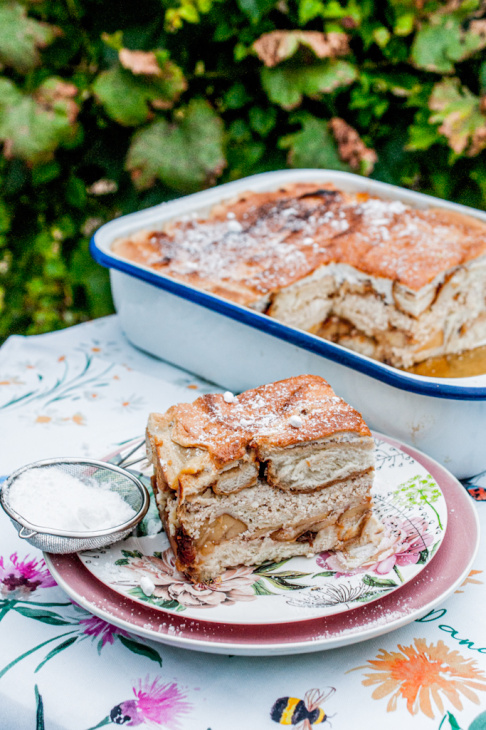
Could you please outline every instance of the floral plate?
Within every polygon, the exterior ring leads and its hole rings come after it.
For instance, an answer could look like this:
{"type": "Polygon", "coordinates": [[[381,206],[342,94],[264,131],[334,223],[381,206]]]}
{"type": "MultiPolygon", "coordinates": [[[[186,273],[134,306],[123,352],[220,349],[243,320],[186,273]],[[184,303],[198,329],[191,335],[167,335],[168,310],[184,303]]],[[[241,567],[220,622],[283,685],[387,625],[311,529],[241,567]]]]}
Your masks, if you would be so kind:
{"type": "MultiPolygon", "coordinates": [[[[211,584],[192,584],[179,573],[167,537],[163,531],[154,505],[137,531],[125,540],[103,549],[87,551],[79,554],[80,560],[90,572],[114,591],[135,601],[165,612],[180,613],[189,618],[234,624],[266,624],[287,623],[329,616],[360,607],[400,588],[416,577],[434,556],[444,537],[447,519],[447,509],[443,495],[434,477],[414,458],[399,448],[379,438],[375,438],[376,475],[373,489],[374,511],[385,528],[385,535],[363,564],[363,556],[324,552],[311,558],[292,558],[279,562],[228,570],[211,584]],[[151,595],[146,595],[140,585],[143,577],[149,578],[155,589],[151,595]]],[[[139,462],[131,444],[110,459],[116,463],[128,464],[146,478],[149,470],[144,468],[143,454],[139,462]]]]}
{"type": "Polygon", "coordinates": [[[388,442],[412,457],[426,468],[440,486],[445,498],[448,512],[447,530],[440,549],[419,575],[397,591],[389,592],[376,601],[364,605],[357,611],[344,612],[331,616],[292,623],[242,624],[217,623],[203,620],[207,613],[201,612],[202,620],[187,619],[184,613],[162,613],[148,603],[139,603],[114,591],[88,571],[76,554],[62,555],[45,555],[47,566],[57,582],[75,602],[100,618],[132,634],[176,647],[211,653],[253,656],[274,656],[313,652],[337,648],[380,636],[426,616],[431,610],[444,603],[468,576],[477,552],[480,538],[478,517],[472,501],[466,491],[450,473],[431,458],[399,442],[386,438],[388,442]]]}

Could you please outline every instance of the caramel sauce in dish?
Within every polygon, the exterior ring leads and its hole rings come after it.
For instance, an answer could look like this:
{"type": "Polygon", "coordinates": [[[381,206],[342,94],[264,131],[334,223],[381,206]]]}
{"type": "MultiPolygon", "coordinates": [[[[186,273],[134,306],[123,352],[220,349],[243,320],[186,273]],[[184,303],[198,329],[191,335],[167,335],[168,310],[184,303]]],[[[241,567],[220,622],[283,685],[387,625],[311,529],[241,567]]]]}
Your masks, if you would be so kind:
{"type": "Polygon", "coordinates": [[[408,372],[428,377],[443,378],[456,378],[469,377],[486,374],[486,346],[481,347],[458,354],[453,354],[434,358],[430,358],[411,367],[405,370],[408,372]]]}

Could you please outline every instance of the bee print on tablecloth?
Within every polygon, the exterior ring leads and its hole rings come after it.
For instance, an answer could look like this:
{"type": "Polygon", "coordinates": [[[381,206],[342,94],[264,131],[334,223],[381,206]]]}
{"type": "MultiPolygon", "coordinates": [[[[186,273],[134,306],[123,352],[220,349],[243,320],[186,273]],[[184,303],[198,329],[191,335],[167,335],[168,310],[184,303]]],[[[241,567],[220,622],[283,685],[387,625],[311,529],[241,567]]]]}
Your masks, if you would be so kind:
{"type": "Polygon", "coordinates": [[[291,726],[296,730],[312,730],[313,725],[329,722],[329,717],[320,705],[327,701],[331,695],[335,692],[335,688],[329,687],[327,692],[322,692],[318,689],[312,689],[306,692],[304,700],[293,697],[282,697],[276,700],[270,712],[271,719],[275,722],[284,725],[291,726]]]}

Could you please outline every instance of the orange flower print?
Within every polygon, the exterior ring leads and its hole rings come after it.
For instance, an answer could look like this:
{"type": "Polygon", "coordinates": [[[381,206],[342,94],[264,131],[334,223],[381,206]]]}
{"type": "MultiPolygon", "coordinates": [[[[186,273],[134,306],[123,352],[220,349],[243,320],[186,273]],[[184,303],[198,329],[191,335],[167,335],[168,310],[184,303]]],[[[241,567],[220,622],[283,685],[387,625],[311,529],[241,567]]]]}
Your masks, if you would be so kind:
{"type": "Polygon", "coordinates": [[[458,710],[463,710],[461,694],[478,705],[480,701],[474,690],[486,691],[486,678],[473,659],[466,659],[457,652],[452,650],[441,640],[436,644],[427,645],[426,639],[414,639],[414,646],[398,646],[399,651],[389,652],[381,648],[376,659],[368,660],[368,664],[354,669],[371,669],[362,682],[365,687],[377,685],[372,694],[373,699],[382,699],[390,695],[387,706],[387,712],[397,711],[399,698],[405,699],[407,709],[412,716],[421,712],[431,719],[435,718],[433,702],[442,715],[444,711],[442,695],[458,710]]]}
{"type": "Polygon", "coordinates": [[[119,404],[122,410],[130,412],[138,410],[145,405],[145,400],[143,397],[132,394],[130,397],[124,398],[119,401],[119,404]]]}
{"type": "Polygon", "coordinates": [[[74,415],[69,418],[66,419],[62,419],[65,420],[72,421],[74,424],[83,426],[86,425],[86,421],[84,415],[80,413],[75,413],[74,415]]]}
{"type": "Polygon", "coordinates": [[[34,424],[46,427],[60,426],[71,423],[80,426],[86,426],[86,419],[84,415],[78,412],[68,416],[62,416],[53,410],[37,412],[34,418],[34,424]]]}
{"type": "Polygon", "coordinates": [[[0,379],[0,386],[22,385],[26,384],[16,376],[15,375],[11,376],[6,375],[4,378],[0,379]]]}
{"type": "Polygon", "coordinates": [[[37,424],[44,424],[51,423],[53,419],[52,418],[51,416],[44,414],[40,414],[36,417],[35,422],[37,424]]]}
{"type": "Polygon", "coordinates": [[[84,393],[84,397],[89,401],[97,401],[103,398],[103,397],[99,392],[94,390],[89,390],[91,391],[85,391],[84,393]]]}
{"type": "MultiPolygon", "coordinates": [[[[478,585],[484,582],[473,577],[479,575],[484,571],[478,570],[471,570],[465,580],[461,584],[461,588],[469,584],[478,584],[478,585]]],[[[454,592],[457,593],[462,593],[465,592],[459,589],[454,592]]]]}

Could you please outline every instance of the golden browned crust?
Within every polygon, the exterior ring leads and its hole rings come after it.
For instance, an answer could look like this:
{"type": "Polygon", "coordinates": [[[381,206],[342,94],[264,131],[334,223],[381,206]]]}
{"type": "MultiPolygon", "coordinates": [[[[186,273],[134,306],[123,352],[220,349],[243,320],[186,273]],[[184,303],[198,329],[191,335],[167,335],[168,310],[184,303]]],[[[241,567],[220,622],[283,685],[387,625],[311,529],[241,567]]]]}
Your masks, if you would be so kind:
{"type": "Polygon", "coordinates": [[[113,243],[115,254],[153,268],[176,279],[230,299],[241,304],[250,304],[300,280],[325,264],[347,264],[370,276],[383,278],[417,291],[440,275],[486,253],[486,225],[474,218],[446,209],[413,209],[397,201],[383,200],[365,193],[349,194],[327,185],[297,183],[283,186],[276,191],[258,193],[248,192],[225,204],[217,205],[206,220],[189,219],[172,222],[162,231],[146,231],[113,243]]]}
{"type": "Polygon", "coordinates": [[[249,390],[236,397],[233,402],[227,403],[221,393],[202,396],[191,404],[181,404],[174,406],[161,418],[173,423],[171,437],[174,442],[184,447],[203,447],[215,462],[221,465],[243,458],[248,449],[254,449],[258,459],[262,451],[277,448],[283,448],[321,439],[343,432],[353,432],[361,436],[370,436],[370,431],[359,413],[335,394],[331,387],[323,378],[313,375],[302,375],[249,390]],[[294,417],[301,420],[300,427],[292,425],[294,417]]]}

